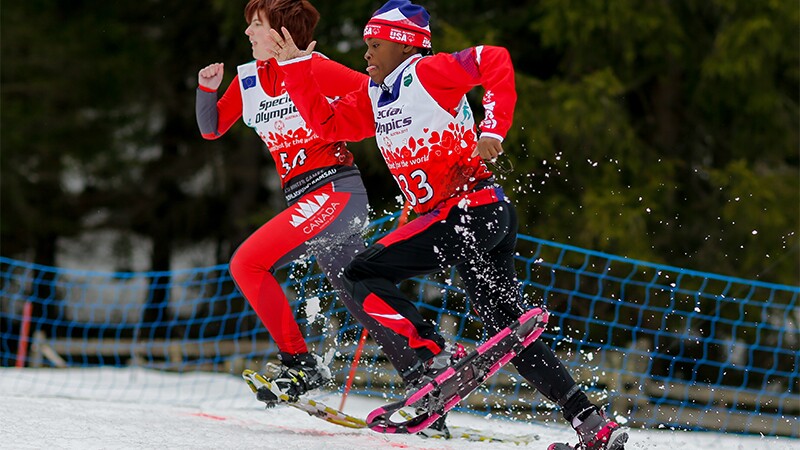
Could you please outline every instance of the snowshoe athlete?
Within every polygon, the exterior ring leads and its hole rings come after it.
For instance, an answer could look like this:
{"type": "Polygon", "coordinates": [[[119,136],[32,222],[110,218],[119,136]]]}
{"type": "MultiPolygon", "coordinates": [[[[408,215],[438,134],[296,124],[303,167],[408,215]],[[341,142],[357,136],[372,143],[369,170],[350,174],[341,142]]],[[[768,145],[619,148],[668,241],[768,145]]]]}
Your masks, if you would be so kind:
{"type": "MultiPolygon", "coordinates": [[[[359,253],[345,269],[345,288],[372,318],[405,338],[418,355],[427,376],[441,370],[436,367],[446,341],[395,285],[402,280],[456,266],[473,306],[492,336],[525,313],[513,261],[517,229],[517,213],[483,160],[494,160],[503,154],[502,142],[511,125],[516,99],[513,66],[506,48],[480,45],[450,54],[432,54],[428,12],[407,0],[390,0],[374,13],[364,29],[367,69],[371,82],[330,104],[314,83],[301,83],[299,76],[313,72],[313,42],[300,51],[288,30],[271,31],[277,44],[273,52],[285,74],[287,90],[309,126],[323,138],[355,142],[373,136],[395,181],[419,217],[359,253]],[[483,85],[484,118],[477,131],[465,94],[476,85],[483,85]]],[[[621,450],[628,435],[591,403],[548,345],[538,340],[512,360],[521,376],[550,400],[560,405],[565,419],[579,432],[580,449],[621,450]]]]}
{"type": "MultiPolygon", "coordinates": [[[[254,309],[278,346],[281,369],[275,380],[276,385],[292,399],[329,381],[332,375],[319,355],[310,353],[286,297],[274,275],[275,269],[304,256],[313,255],[351,314],[365,326],[380,345],[394,353],[392,361],[401,374],[419,364],[415,353],[407,348],[404,339],[381,326],[342,288],[342,268],[366,247],[361,233],[368,222],[368,205],[367,194],[352,155],[343,142],[321,138],[307,126],[284,87],[285,78],[272,54],[277,45],[269,33],[270,27],[286,27],[306,46],[320,17],[318,11],[306,0],[250,0],[244,10],[247,26],[245,33],[252,45],[254,61],[240,65],[234,78],[221,98],[217,99],[217,90],[222,83],[224,66],[219,62],[199,70],[196,97],[196,113],[199,129],[205,139],[218,139],[241,117],[262,139],[275,163],[288,207],[259,228],[238,247],[230,262],[230,272],[237,286],[254,309]]],[[[330,60],[317,52],[308,61],[314,72],[314,81],[306,74],[295,75],[300,83],[314,83],[328,100],[365,87],[368,77],[330,60]]]]}

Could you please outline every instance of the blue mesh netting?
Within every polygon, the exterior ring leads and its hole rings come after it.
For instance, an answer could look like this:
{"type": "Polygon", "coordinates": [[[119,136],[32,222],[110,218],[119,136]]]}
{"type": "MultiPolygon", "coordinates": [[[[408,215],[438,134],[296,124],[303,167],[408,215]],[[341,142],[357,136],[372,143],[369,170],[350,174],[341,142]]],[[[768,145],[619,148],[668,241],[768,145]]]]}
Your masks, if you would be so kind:
{"type": "MultiPolygon", "coordinates": [[[[518,274],[528,302],[545,304],[553,314],[544,337],[595,401],[607,404],[610,411],[627,418],[629,425],[672,427],[800,436],[800,352],[800,287],[764,283],[639,261],[525,236],[519,238],[518,274]]],[[[27,367],[135,366],[174,372],[205,371],[239,374],[244,367],[259,368],[277,352],[262,324],[234,286],[225,265],[167,272],[109,273],[60,269],[0,257],[0,366],[16,366],[24,305],[30,304],[30,347],[25,363],[27,367]]],[[[347,313],[312,260],[289,265],[279,272],[312,349],[334,355],[333,368],[339,382],[346,377],[362,329],[347,313]]],[[[486,337],[459,284],[456,272],[405,281],[400,287],[416,300],[426,317],[437,322],[445,335],[470,347],[486,337]]],[[[545,419],[556,413],[554,406],[533,392],[513,370],[503,370],[460,405],[462,410],[482,414],[503,411],[505,416],[545,419]]],[[[391,398],[402,393],[398,378],[372,341],[368,339],[352,392],[391,398]]],[[[371,240],[386,234],[394,225],[395,214],[372,223],[371,240]]],[[[23,378],[24,371],[4,371],[4,376],[23,378]]]]}

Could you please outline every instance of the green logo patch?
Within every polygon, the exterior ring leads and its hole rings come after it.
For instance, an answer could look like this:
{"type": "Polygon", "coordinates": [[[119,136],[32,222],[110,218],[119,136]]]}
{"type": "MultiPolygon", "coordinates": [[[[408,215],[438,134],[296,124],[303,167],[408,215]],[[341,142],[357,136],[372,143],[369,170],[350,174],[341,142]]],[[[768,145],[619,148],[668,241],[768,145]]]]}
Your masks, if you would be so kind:
{"type": "Polygon", "coordinates": [[[404,86],[407,87],[412,83],[413,79],[411,74],[409,74],[404,77],[403,82],[404,86]]]}

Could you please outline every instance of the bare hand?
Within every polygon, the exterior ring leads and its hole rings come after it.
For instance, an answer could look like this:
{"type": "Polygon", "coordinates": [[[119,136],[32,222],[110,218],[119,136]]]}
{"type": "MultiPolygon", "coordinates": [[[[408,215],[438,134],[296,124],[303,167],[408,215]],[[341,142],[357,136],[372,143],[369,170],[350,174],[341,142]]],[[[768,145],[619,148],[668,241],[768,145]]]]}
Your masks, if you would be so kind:
{"type": "Polygon", "coordinates": [[[280,62],[293,59],[311,54],[317,42],[315,41],[310,42],[306,50],[300,50],[294,42],[289,32],[285,27],[281,27],[282,36],[274,29],[270,29],[271,36],[276,44],[276,48],[273,52],[275,59],[280,62]]]}
{"type": "Polygon", "coordinates": [[[224,71],[224,63],[213,63],[200,70],[198,74],[198,81],[199,85],[212,90],[217,90],[221,84],[224,71]]]}
{"type": "Polygon", "coordinates": [[[490,137],[481,137],[478,141],[477,145],[471,156],[474,157],[480,155],[483,160],[494,161],[498,156],[503,154],[502,142],[496,138],[490,137]]]}

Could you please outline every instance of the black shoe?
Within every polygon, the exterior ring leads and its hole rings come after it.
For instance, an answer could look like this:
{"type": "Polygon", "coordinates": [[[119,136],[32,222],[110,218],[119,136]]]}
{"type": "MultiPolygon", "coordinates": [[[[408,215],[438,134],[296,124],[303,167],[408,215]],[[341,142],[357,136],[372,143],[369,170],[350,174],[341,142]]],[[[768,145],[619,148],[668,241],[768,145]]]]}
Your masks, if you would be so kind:
{"type": "MultiPolygon", "coordinates": [[[[310,353],[305,353],[294,355],[282,352],[277,355],[281,363],[279,374],[272,380],[278,391],[287,395],[291,402],[297,401],[299,397],[309,391],[322,386],[332,379],[331,371],[324,363],[320,356],[310,353]]],[[[271,399],[275,395],[267,389],[259,389],[256,397],[260,400],[265,402],[276,401],[271,399]]]]}
{"type": "MultiPolygon", "coordinates": [[[[447,426],[446,421],[447,413],[434,422],[427,428],[416,433],[421,437],[430,438],[449,439],[451,438],[451,434],[447,426]]],[[[427,410],[424,409],[420,412],[424,412],[427,410]]]]}

